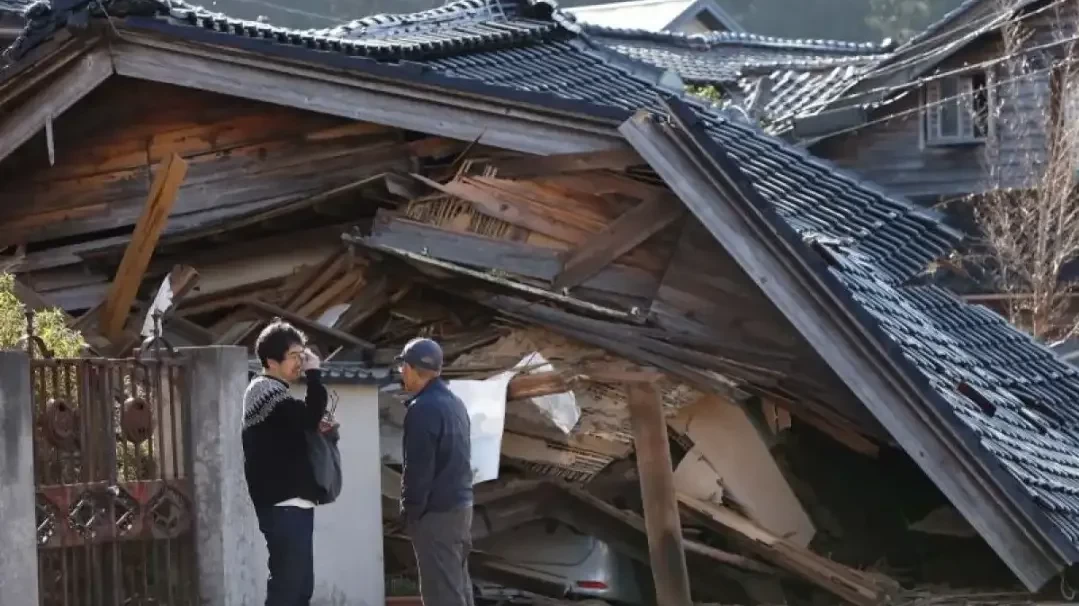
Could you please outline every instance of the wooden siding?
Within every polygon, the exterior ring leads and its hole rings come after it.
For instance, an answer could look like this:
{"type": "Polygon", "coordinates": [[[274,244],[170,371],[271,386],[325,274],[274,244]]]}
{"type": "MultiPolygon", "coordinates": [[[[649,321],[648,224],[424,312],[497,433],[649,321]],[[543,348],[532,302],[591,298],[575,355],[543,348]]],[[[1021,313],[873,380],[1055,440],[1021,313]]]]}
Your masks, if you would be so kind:
{"type": "Polygon", "coordinates": [[[180,154],[191,165],[170,218],[168,232],[200,227],[221,219],[302,198],[391,169],[408,170],[411,156],[400,131],[291,109],[148,82],[113,77],[54,123],[55,164],[50,168],[45,133],[40,133],[0,165],[0,182],[4,183],[3,203],[0,207],[0,246],[130,230],[141,212],[157,164],[172,153],[180,154]]]}
{"type": "MultiPolygon", "coordinates": [[[[1010,86],[992,89],[1000,112],[994,128],[999,151],[996,176],[990,176],[987,144],[958,145],[943,147],[922,145],[921,90],[870,114],[870,121],[881,120],[852,133],[834,137],[815,146],[813,152],[893,192],[915,199],[931,200],[941,197],[961,196],[985,191],[989,184],[1017,188],[1029,182],[1030,168],[1041,165],[1045,155],[1047,126],[1051,103],[1050,75],[1044,72],[1033,74],[1010,86]],[[898,117],[883,120],[892,114],[898,117]]],[[[1001,56],[1001,45],[998,39],[962,51],[941,64],[939,71],[949,71],[1001,56]]],[[[994,74],[998,81],[1005,76],[994,74]]]]}

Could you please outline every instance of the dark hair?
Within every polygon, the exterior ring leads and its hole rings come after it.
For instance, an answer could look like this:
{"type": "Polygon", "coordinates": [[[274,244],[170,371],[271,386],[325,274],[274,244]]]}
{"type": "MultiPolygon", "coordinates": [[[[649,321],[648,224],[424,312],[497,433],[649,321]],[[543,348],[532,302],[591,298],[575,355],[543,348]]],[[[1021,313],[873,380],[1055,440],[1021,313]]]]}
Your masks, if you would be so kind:
{"type": "Polygon", "coordinates": [[[292,325],[276,317],[272,322],[261,331],[256,342],[255,349],[257,355],[263,368],[267,368],[270,360],[282,362],[285,358],[290,347],[294,345],[306,346],[306,336],[292,325]]]}

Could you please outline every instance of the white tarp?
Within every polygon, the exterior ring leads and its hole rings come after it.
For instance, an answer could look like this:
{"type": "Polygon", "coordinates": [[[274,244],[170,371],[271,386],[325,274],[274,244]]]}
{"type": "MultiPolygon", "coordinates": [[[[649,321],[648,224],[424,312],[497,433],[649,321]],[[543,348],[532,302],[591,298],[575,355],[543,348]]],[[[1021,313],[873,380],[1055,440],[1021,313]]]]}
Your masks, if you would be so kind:
{"type": "Polygon", "coordinates": [[[474,475],[473,485],[497,479],[499,470],[502,437],[504,426],[508,383],[515,375],[517,371],[507,371],[485,380],[453,380],[448,382],[449,389],[462,400],[469,414],[471,425],[471,458],[474,475]]]}
{"type": "MultiPolygon", "coordinates": [[[[506,416],[507,391],[510,380],[524,369],[528,372],[544,372],[554,370],[538,352],[524,357],[513,369],[483,380],[460,379],[447,381],[449,389],[462,400],[468,412],[471,424],[471,459],[474,476],[473,483],[477,484],[498,479],[502,441],[506,416]]],[[[530,399],[544,417],[565,433],[569,433],[580,419],[580,410],[572,392],[530,399]]],[[[397,422],[385,419],[381,431],[383,461],[400,463],[401,454],[400,449],[401,430],[397,422]]]]}
{"type": "MultiPolygon", "coordinates": [[[[544,419],[566,435],[570,434],[580,419],[581,412],[576,400],[575,394],[571,391],[531,398],[530,401],[544,419]]],[[[514,369],[530,368],[526,374],[552,372],[556,369],[537,351],[522,359],[514,369]]]]}

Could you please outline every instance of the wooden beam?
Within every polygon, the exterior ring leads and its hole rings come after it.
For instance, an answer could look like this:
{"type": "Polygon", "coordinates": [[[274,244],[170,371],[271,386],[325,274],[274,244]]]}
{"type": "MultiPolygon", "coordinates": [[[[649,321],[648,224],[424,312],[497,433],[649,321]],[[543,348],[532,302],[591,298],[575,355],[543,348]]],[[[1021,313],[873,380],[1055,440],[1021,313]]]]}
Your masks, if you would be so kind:
{"type": "Polygon", "coordinates": [[[650,559],[658,603],[667,606],[690,606],[692,602],[680,520],[662,401],[659,391],[654,384],[634,382],[627,384],[629,406],[638,466],[650,559]]]}
{"type": "Polygon", "coordinates": [[[490,161],[487,165],[497,170],[496,178],[524,178],[607,169],[620,171],[632,166],[644,164],[644,160],[632,149],[618,149],[602,151],[552,155],[543,157],[530,156],[501,159],[490,161]]]}
{"type": "Polygon", "coordinates": [[[664,199],[654,199],[643,202],[621,215],[603,231],[569,253],[562,269],[553,282],[553,288],[557,290],[575,287],[594,275],[623,255],[645,242],[649,238],[672,224],[684,214],[685,208],[674,195],[664,199]]]}
{"type": "Polygon", "coordinates": [[[683,494],[677,494],[678,501],[697,517],[713,528],[732,538],[743,547],[769,562],[806,580],[853,604],[860,606],[878,606],[886,603],[901,590],[899,584],[886,576],[861,572],[828,559],[765,530],[730,509],[705,502],[683,494]]]}
{"type": "Polygon", "coordinates": [[[43,128],[48,120],[54,120],[93,90],[114,73],[112,61],[107,50],[92,50],[87,53],[61,75],[9,114],[0,124],[0,161],[6,158],[43,128]]]}
{"type": "Polygon", "coordinates": [[[179,190],[187,171],[187,162],[174,153],[159,167],[143,210],[110,288],[101,318],[101,325],[104,336],[114,342],[121,337],[131,307],[160,236],[166,224],[179,190]]]}
{"type": "Polygon", "coordinates": [[[186,43],[165,42],[127,29],[123,41],[111,46],[118,74],[363,121],[521,152],[546,155],[625,148],[625,141],[614,133],[616,123],[582,116],[567,117],[541,107],[518,105],[509,111],[505,101],[486,101],[478,94],[467,95],[447,88],[393,82],[364,75],[354,70],[350,73],[316,69],[273,58],[265,59],[220,48],[205,49],[186,43]]]}
{"type": "MultiPolygon", "coordinates": [[[[499,270],[516,275],[544,280],[552,280],[560,270],[561,264],[558,251],[538,246],[445,230],[424,224],[396,218],[379,210],[372,234],[361,240],[370,246],[402,250],[469,266],[499,270]]],[[[658,286],[658,279],[643,270],[626,266],[613,265],[602,270],[582,285],[587,288],[624,295],[651,299],[658,286]]]]}
{"type": "Polygon", "coordinates": [[[376,349],[373,344],[350,334],[318,323],[305,317],[257,299],[247,299],[244,303],[257,310],[269,315],[278,317],[301,327],[309,332],[316,332],[331,340],[347,345],[354,346],[363,350],[372,350],[376,349]]]}

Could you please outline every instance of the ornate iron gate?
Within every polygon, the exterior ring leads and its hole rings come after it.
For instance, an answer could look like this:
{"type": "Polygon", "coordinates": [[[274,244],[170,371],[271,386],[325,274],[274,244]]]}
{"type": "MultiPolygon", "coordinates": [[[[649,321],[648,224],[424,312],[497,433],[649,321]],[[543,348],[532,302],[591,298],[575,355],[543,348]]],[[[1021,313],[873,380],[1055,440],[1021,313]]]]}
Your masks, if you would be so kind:
{"type": "Polygon", "coordinates": [[[194,513],[189,476],[187,401],[183,390],[185,367],[182,359],[158,354],[146,359],[53,359],[47,356],[31,361],[35,428],[34,445],[37,498],[37,528],[41,606],[192,606],[198,602],[192,530],[194,513]]]}

